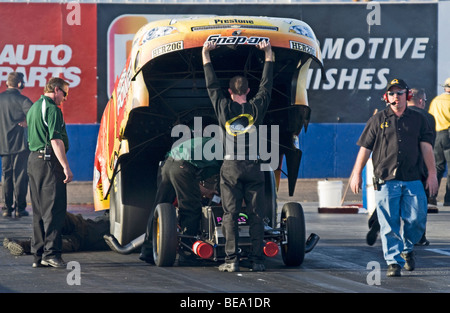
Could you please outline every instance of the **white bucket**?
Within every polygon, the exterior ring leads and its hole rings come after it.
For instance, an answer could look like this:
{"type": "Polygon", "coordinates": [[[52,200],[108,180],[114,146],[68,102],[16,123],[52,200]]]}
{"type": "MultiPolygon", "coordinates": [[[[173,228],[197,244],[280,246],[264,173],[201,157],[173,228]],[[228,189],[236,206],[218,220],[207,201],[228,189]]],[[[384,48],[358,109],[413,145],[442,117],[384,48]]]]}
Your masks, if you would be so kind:
{"type": "Polygon", "coordinates": [[[341,181],[331,181],[326,180],[322,181],[318,181],[318,189],[319,203],[319,207],[323,208],[324,207],[337,207],[341,205],[343,182],[341,181]]]}

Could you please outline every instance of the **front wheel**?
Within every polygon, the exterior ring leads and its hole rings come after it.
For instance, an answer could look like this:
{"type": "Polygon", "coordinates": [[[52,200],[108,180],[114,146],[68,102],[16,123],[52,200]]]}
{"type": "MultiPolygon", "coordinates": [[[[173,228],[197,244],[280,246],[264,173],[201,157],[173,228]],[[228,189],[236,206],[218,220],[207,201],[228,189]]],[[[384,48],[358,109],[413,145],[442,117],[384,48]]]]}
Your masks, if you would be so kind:
{"type": "Polygon", "coordinates": [[[300,203],[290,202],[283,205],[281,216],[281,227],[284,231],[285,235],[285,239],[281,244],[282,257],[286,266],[298,266],[302,264],[305,254],[305,222],[303,209],[300,203]]]}
{"type": "Polygon", "coordinates": [[[154,212],[153,225],[153,249],[154,261],[157,266],[171,266],[174,264],[176,257],[178,241],[177,230],[177,220],[175,207],[169,203],[162,203],[157,205],[154,212]]]}

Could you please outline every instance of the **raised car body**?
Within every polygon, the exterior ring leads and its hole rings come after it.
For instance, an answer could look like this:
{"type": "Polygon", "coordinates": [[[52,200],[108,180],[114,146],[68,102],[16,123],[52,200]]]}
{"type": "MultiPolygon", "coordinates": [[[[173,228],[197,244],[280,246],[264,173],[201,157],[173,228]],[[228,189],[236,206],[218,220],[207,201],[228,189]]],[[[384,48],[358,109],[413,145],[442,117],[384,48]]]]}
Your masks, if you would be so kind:
{"type": "MultiPolygon", "coordinates": [[[[296,19],[246,16],[212,16],[208,17],[163,20],[150,23],[140,29],[134,38],[131,52],[102,116],[95,157],[93,190],[96,210],[113,209],[124,206],[131,208],[133,218],[128,223],[124,219],[127,214],[115,212],[113,217],[112,234],[123,244],[140,235],[145,231],[146,220],[145,213],[152,204],[156,188],[157,166],[173,143],[170,132],[173,126],[188,123],[195,116],[215,116],[205,86],[201,54],[202,46],[206,40],[212,40],[222,47],[211,52],[212,61],[218,77],[226,88],[227,81],[238,72],[248,76],[251,90],[256,92],[264,60],[264,53],[253,47],[261,40],[270,40],[275,55],[274,84],[272,99],[265,120],[265,125],[280,124],[280,153],[287,161],[291,194],[294,188],[302,152],[298,148],[297,136],[303,127],[307,127],[310,113],[306,89],[307,72],[313,59],[323,69],[321,52],[313,30],[305,23],[296,19]],[[126,227],[138,229],[127,235],[120,235],[126,227]]],[[[275,170],[278,179],[280,171],[275,170]]]]}

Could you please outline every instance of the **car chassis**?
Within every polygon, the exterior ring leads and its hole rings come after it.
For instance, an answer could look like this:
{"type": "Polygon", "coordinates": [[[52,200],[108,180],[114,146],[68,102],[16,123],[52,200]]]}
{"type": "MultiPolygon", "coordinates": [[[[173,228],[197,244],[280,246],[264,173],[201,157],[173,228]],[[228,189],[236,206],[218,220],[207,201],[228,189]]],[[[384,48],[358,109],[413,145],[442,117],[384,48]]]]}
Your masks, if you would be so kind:
{"type": "MultiPolygon", "coordinates": [[[[130,54],[102,116],[95,157],[93,186],[95,210],[109,210],[112,234],[104,238],[114,251],[121,253],[130,253],[143,244],[149,215],[153,214],[153,243],[155,264],[162,266],[172,266],[176,260],[177,250],[188,249],[199,255],[198,247],[205,248],[208,254],[200,253],[199,257],[215,260],[224,259],[224,239],[219,221],[221,208],[215,205],[204,205],[201,227],[192,247],[183,243],[184,236],[178,231],[176,210],[172,204],[159,204],[154,210],[150,208],[156,194],[158,165],[174,141],[170,131],[175,125],[187,124],[198,116],[215,117],[206,89],[201,58],[201,48],[206,39],[215,41],[221,46],[210,55],[223,88],[233,74],[241,72],[248,77],[250,90],[257,90],[264,62],[262,52],[253,47],[258,40],[270,40],[275,56],[272,100],[264,120],[264,125],[279,125],[279,168],[266,172],[266,223],[265,236],[267,255],[276,255],[276,246],[281,252],[285,264],[291,266],[299,265],[303,262],[304,254],[312,250],[319,239],[314,233],[305,241],[305,224],[303,210],[299,203],[291,202],[285,203],[277,215],[276,191],[282,172],[288,177],[289,196],[293,195],[298,174],[302,152],[299,148],[298,136],[302,129],[306,131],[310,117],[306,87],[309,68],[313,60],[322,70],[322,77],[325,77],[319,44],[311,28],[304,22],[288,18],[254,17],[220,17],[216,16],[155,21],[143,27],[135,36],[130,54]],[[286,160],[287,174],[281,170],[281,161],[286,160]]],[[[248,256],[250,244],[248,226],[241,220],[239,235],[239,246],[243,257],[248,256]]]]}
{"type": "MultiPolygon", "coordinates": [[[[209,200],[209,205],[202,206],[202,216],[200,228],[198,235],[194,236],[183,235],[178,225],[177,208],[171,203],[159,203],[154,210],[152,232],[153,258],[156,266],[171,266],[175,263],[177,255],[181,250],[193,253],[200,259],[216,261],[225,260],[225,240],[222,229],[222,222],[223,208],[219,205],[209,200]],[[193,245],[186,244],[183,239],[188,239],[193,245]]],[[[264,218],[264,254],[268,257],[275,257],[281,249],[282,260],[286,266],[298,266],[302,264],[305,254],[311,251],[321,238],[312,232],[305,242],[305,221],[303,208],[299,202],[287,202],[282,206],[277,225],[271,225],[271,220],[276,221],[277,210],[276,203],[270,212],[265,212],[273,215],[269,217],[264,218]]],[[[239,245],[238,243],[240,257],[244,259],[248,257],[251,251],[251,240],[245,206],[239,216],[238,221],[239,245]]],[[[145,238],[144,234],[122,247],[113,236],[105,234],[104,238],[113,251],[123,254],[128,254],[134,251],[143,244],[145,238]]]]}

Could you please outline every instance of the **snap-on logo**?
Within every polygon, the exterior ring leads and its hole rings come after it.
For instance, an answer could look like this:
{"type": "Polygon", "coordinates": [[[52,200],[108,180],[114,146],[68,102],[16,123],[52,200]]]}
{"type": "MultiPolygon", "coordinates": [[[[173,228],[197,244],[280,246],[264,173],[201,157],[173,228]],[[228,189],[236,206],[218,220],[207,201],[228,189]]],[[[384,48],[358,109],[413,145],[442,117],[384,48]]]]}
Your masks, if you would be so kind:
{"type": "Polygon", "coordinates": [[[215,43],[218,45],[242,45],[246,44],[251,45],[255,45],[263,41],[267,41],[271,40],[267,37],[260,37],[252,36],[254,37],[238,36],[222,36],[219,34],[215,35],[210,35],[207,40],[215,43]]]}

